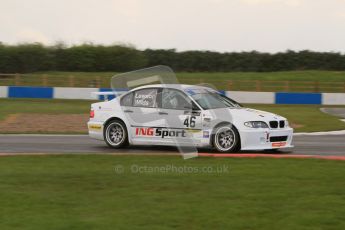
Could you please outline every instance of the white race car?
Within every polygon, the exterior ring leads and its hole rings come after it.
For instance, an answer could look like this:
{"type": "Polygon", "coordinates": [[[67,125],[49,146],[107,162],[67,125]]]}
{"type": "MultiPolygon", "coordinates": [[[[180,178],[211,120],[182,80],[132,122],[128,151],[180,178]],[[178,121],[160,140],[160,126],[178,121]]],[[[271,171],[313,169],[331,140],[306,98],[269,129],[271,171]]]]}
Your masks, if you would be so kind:
{"type": "Polygon", "coordinates": [[[287,119],[275,114],[243,107],[235,101],[208,87],[176,84],[159,84],[142,86],[131,90],[109,101],[91,104],[90,118],[88,125],[90,137],[105,141],[110,147],[119,148],[128,144],[133,145],[173,145],[201,147],[213,147],[220,152],[233,152],[241,150],[261,150],[278,149],[292,147],[293,130],[289,125],[287,119]]]}

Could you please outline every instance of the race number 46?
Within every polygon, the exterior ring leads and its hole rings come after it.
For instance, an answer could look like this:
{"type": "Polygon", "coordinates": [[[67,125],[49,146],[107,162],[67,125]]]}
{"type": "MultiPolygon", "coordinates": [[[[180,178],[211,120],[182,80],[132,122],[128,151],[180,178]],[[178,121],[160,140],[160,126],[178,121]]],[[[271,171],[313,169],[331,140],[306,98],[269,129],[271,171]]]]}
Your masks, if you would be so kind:
{"type": "Polygon", "coordinates": [[[195,127],[195,121],[196,117],[194,116],[187,116],[185,120],[184,121],[184,125],[187,127],[193,127],[191,128],[195,127]]]}

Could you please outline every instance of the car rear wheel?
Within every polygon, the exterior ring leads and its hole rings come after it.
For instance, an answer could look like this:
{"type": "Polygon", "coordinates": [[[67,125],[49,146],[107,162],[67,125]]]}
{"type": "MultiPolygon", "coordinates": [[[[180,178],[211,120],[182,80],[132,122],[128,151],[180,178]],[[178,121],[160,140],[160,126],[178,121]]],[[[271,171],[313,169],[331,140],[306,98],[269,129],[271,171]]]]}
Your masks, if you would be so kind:
{"type": "Polygon", "coordinates": [[[224,153],[227,152],[234,152],[239,150],[239,144],[240,138],[238,133],[234,126],[229,125],[226,125],[218,127],[214,130],[213,145],[219,153],[220,152],[224,153]]]}
{"type": "Polygon", "coordinates": [[[104,135],[104,139],[108,146],[112,147],[113,148],[120,148],[128,144],[128,133],[125,124],[121,121],[115,120],[108,123],[105,128],[104,135]]]}

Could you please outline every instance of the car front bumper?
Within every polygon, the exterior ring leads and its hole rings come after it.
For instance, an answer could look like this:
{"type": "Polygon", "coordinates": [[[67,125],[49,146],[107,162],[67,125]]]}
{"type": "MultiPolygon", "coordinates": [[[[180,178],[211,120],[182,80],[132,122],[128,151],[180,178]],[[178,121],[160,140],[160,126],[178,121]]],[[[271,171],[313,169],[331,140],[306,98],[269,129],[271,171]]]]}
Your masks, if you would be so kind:
{"type": "Polygon", "coordinates": [[[283,129],[248,129],[240,131],[241,141],[241,150],[253,150],[274,149],[289,148],[293,147],[292,143],[293,135],[293,128],[285,128],[283,129]],[[282,137],[287,137],[286,140],[282,137]]]}

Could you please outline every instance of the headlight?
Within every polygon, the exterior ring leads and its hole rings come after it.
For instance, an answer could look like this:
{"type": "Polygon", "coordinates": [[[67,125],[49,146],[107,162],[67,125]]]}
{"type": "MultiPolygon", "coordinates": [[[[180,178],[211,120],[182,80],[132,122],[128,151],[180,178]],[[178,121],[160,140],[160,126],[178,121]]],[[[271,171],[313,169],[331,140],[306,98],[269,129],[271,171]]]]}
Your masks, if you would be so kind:
{"type": "Polygon", "coordinates": [[[251,128],[268,128],[268,126],[265,122],[259,121],[247,121],[249,122],[245,122],[244,125],[251,128]]]}
{"type": "Polygon", "coordinates": [[[288,120],[285,120],[285,128],[289,128],[290,127],[289,124],[288,120]]]}

